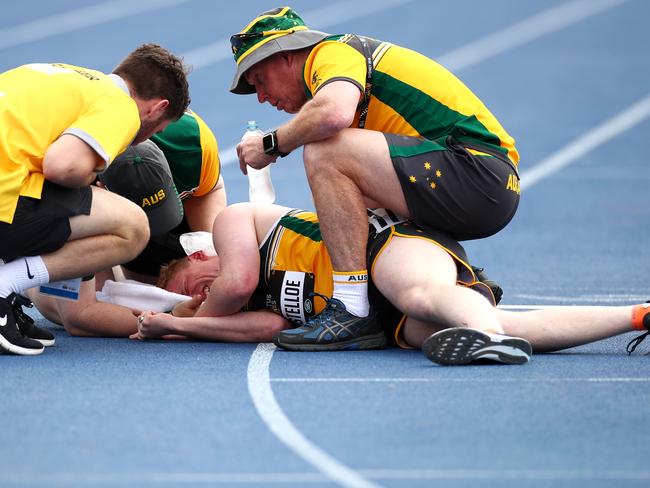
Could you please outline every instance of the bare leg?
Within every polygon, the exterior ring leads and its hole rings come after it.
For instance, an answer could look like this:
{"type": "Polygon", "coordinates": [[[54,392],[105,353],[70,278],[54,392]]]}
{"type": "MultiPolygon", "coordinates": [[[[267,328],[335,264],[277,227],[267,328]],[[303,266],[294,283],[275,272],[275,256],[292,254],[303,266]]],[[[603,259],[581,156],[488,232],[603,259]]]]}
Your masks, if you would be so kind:
{"type": "Polygon", "coordinates": [[[365,251],[368,227],[365,200],[371,200],[380,206],[391,209],[403,215],[407,215],[407,207],[389,156],[388,146],[382,133],[352,129],[347,129],[330,139],[306,145],[304,151],[305,168],[319,218],[321,231],[331,257],[334,270],[341,271],[351,271],[366,268],[365,251]]]}
{"type": "Polygon", "coordinates": [[[455,263],[447,252],[433,243],[420,239],[395,237],[379,257],[374,266],[372,274],[377,286],[390,302],[411,318],[421,322],[438,324],[443,327],[469,327],[493,333],[504,333],[494,308],[483,296],[473,290],[456,285],[457,276],[455,263]]]}
{"type": "Polygon", "coordinates": [[[592,342],[634,330],[631,322],[632,306],[606,307],[574,308],[569,307],[558,309],[536,310],[524,312],[513,312],[498,310],[498,316],[502,323],[506,334],[522,337],[528,340],[536,351],[544,352],[563,349],[592,342]]]}
{"type": "Polygon", "coordinates": [[[42,256],[52,282],[82,276],[131,260],[141,252],[149,238],[148,222],[145,214],[137,205],[117,195],[93,186],[93,202],[90,215],[81,215],[70,218],[71,234],[70,239],[60,250],[42,256]]]}
{"type": "MultiPolygon", "coordinates": [[[[536,352],[549,352],[577,346],[604,339],[634,330],[631,324],[632,306],[615,307],[567,308],[518,312],[496,310],[506,334],[523,338],[529,341],[536,352]]],[[[409,318],[405,323],[403,336],[408,345],[417,348],[432,334],[446,327],[409,318]]]]}

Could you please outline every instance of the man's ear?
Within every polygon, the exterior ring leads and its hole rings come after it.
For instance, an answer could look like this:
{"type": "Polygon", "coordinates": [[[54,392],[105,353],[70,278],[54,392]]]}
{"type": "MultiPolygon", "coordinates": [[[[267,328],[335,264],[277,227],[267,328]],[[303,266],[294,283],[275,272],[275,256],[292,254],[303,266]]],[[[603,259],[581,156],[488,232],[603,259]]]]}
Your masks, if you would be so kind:
{"type": "Polygon", "coordinates": [[[201,250],[197,251],[196,251],[188,256],[188,260],[191,261],[204,261],[208,259],[208,256],[201,250]]]}
{"type": "Polygon", "coordinates": [[[161,99],[151,105],[150,110],[150,114],[154,116],[154,118],[159,118],[164,115],[166,110],[169,105],[169,100],[165,99],[161,99]]]}

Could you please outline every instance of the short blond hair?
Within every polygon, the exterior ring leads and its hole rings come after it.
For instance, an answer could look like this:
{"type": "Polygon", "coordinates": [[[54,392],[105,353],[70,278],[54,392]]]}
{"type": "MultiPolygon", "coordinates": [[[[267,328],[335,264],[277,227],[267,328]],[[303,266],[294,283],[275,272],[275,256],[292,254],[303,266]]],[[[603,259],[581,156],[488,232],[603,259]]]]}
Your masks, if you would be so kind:
{"type": "Polygon", "coordinates": [[[165,290],[170,280],[186,267],[189,266],[189,261],[187,257],[175,259],[164,265],[162,265],[160,271],[157,283],[157,286],[165,290]]]}

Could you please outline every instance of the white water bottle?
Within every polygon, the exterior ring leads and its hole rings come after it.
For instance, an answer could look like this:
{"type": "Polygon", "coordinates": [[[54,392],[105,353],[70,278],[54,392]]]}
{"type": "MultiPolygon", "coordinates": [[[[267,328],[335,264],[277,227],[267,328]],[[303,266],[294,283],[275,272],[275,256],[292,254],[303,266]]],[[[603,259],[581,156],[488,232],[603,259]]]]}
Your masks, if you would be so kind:
{"type": "MultiPolygon", "coordinates": [[[[249,202],[256,204],[272,204],[275,200],[275,192],[271,177],[271,169],[269,164],[260,170],[248,166],[247,171],[249,186],[249,202]]],[[[248,121],[247,129],[242,137],[242,141],[251,135],[264,134],[259,128],[256,121],[248,121]]]]}

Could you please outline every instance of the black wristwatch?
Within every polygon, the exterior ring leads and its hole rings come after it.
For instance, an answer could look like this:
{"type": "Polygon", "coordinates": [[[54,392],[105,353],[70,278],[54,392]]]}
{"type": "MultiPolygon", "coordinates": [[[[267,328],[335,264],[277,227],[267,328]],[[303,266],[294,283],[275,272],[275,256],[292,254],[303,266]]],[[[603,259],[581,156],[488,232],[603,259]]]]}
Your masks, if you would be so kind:
{"type": "Polygon", "coordinates": [[[278,149],[278,145],[277,130],[275,130],[264,134],[262,139],[263,145],[263,149],[266,155],[275,156],[283,157],[288,155],[290,153],[283,153],[278,149]]]}

